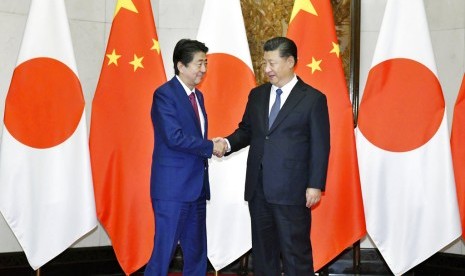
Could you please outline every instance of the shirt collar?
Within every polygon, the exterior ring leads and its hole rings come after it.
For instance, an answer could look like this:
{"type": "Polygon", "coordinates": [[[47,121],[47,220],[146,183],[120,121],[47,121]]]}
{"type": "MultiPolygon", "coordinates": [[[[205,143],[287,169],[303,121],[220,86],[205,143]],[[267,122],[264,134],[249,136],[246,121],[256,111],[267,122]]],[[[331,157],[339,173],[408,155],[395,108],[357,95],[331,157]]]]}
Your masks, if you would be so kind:
{"type": "MultiPolygon", "coordinates": [[[[283,93],[287,94],[290,93],[290,92],[296,84],[298,80],[296,75],[294,74],[293,78],[286,84],[280,88],[283,92],[283,93]]],[[[273,85],[271,91],[274,92],[280,87],[273,85]]]]}
{"type": "Polygon", "coordinates": [[[187,87],[179,77],[177,74],[176,77],[183,87],[185,91],[188,96],[193,92],[195,92],[195,88],[192,90],[189,89],[189,87],[187,87]]]}

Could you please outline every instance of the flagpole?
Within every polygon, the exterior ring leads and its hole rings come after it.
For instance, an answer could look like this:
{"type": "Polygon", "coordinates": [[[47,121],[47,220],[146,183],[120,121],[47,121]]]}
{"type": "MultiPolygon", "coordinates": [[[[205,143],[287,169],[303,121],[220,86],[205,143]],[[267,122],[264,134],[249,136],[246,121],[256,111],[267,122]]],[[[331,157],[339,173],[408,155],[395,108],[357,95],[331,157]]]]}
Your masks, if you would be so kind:
{"type": "MultiPolygon", "coordinates": [[[[359,92],[359,86],[360,56],[360,24],[361,4],[361,0],[353,0],[351,3],[351,26],[350,69],[350,91],[352,95],[352,102],[354,121],[354,129],[357,125],[358,118],[359,92]]],[[[361,257],[360,244],[360,240],[353,244],[353,269],[354,273],[360,273],[361,257]]]]}
{"type": "Polygon", "coordinates": [[[359,96],[359,90],[360,58],[360,21],[361,5],[360,0],[353,0],[351,3],[351,27],[350,66],[350,72],[349,89],[352,96],[352,104],[354,120],[354,129],[357,125],[358,118],[359,96]]]}
{"type": "Polygon", "coordinates": [[[239,275],[243,275],[244,276],[248,275],[248,263],[250,252],[250,250],[244,254],[240,259],[240,264],[239,268],[240,270],[239,275]]]}
{"type": "Polygon", "coordinates": [[[39,267],[36,271],[36,276],[40,276],[40,269],[39,267]]]}
{"type": "Polygon", "coordinates": [[[360,272],[360,263],[361,257],[360,244],[360,240],[353,244],[353,272],[357,274],[361,273],[360,272]]]}

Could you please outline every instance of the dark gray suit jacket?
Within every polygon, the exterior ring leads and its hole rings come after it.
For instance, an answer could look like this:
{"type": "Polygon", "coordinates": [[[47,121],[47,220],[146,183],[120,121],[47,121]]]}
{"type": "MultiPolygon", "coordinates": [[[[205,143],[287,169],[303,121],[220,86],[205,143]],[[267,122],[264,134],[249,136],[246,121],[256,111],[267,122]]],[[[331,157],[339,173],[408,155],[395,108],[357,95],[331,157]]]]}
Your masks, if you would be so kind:
{"type": "Polygon", "coordinates": [[[258,184],[260,168],[263,173],[263,188],[266,199],[271,203],[289,205],[300,205],[306,203],[305,192],[308,187],[324,190],[325,186],[330,146],[330,133],[327,103],[325,95],[305,83],[299,78],[296,84],[281,109],[272,127],[268,130],[268,118],[271,84],[267,83],[255,88],[250,92],[245,112],[238,128],[227,138],[231,146],[231,153],[250,145],[247,166],[245,192],[245,200],[250,201],[258,184]]]}

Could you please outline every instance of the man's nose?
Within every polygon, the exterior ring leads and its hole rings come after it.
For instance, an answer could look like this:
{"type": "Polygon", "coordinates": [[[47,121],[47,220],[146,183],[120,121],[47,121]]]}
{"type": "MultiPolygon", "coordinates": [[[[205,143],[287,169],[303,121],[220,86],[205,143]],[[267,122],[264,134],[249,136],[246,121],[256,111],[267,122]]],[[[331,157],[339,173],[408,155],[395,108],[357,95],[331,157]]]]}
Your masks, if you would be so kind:
{"type": "Polygon", "coordinates": [[[265,70],[265,73],[267,73],[271,71],[271,69],[269,65],[267,63],[265,66],[264,72],[265,70]]]}

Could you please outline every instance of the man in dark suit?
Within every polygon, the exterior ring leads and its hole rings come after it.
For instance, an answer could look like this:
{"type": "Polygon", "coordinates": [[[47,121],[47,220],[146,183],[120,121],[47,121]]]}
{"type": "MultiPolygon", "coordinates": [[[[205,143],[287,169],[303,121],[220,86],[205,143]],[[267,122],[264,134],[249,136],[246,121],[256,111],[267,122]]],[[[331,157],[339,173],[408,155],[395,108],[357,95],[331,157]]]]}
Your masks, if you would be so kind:
{"type": "Polygon", "coordinates": [[[145,275],[155,275],[166,276],[176,247],[179,241],[183,254],[183,275],[194,276],[205,276],[207,269],[206,219],[206,200],[210,198],[210,193],[208,177],[208,160],[213,154],[224,153],[223,144],[207,140],[208,121],[202,93],[194,87],[200,82],[206,72],[207,62],[206,55],[208,48],[202,43],[196,40],[182,39],[176,44],[173,55],[174,70],[176,76],[161,86],[155,91],[151,114],[155,133],[155,141],[152,164],[151,185],[151,193],[152,203],[155,215],[156,227],[153,252],[145,271],[145,275]]]}
{"type": "Polygon", "coordinates": [[[234,152],[250,145],[247,163],[245,198],[248,202],[252,225],[252,248],[254,276],[274,276],[281,275],[281,271],[290,276],[306,275],[314,275],[310,237],[311,213],[309,208],[318,203],[325,186],[330,146],[329,120],[326,96],[305,83],[295,75],[294,70],[297,60],[297,47],[293,41],[284,37],[277,37],[267,41],[264,45],[264,68],[270,82],[255,88],[250,92],[245,112],[237,130],[225,139],[229,146],[229,152],[234,152]],[[283,260],[281,269],[280,254],[283,260]]]}

